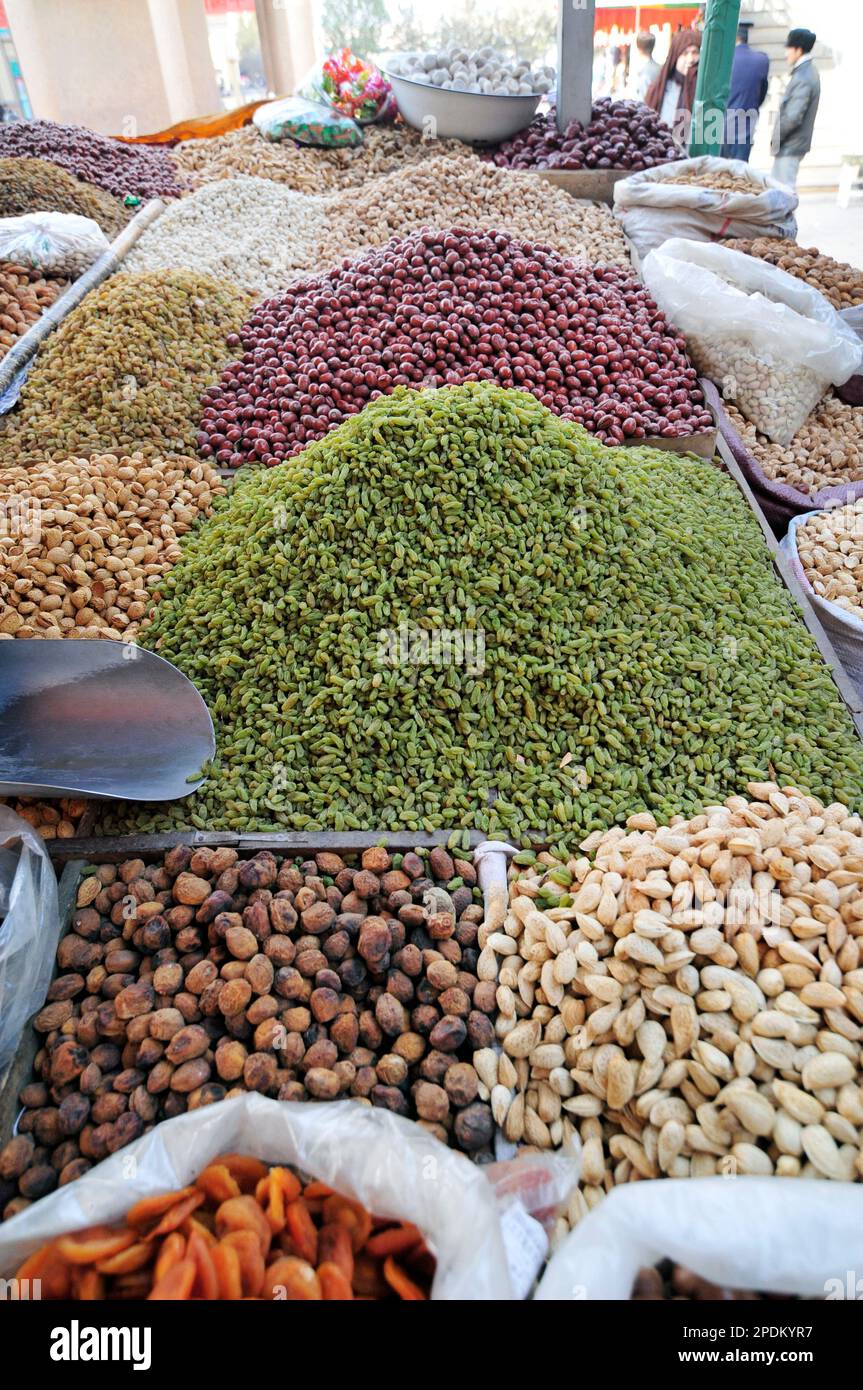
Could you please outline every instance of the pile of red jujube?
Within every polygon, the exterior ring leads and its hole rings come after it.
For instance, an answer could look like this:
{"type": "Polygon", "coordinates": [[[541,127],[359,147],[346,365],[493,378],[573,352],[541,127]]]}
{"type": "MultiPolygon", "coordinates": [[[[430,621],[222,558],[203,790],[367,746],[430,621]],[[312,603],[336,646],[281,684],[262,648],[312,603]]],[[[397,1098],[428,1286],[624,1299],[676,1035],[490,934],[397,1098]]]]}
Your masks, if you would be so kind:
{"type": "Polygon", "coordinates": [[[675,143],[671,130],[655,111],[640,102],[603,98],[594,103],[591,122],[586,127],[579,121],[572,121],[563,133],[558,130],[555,110],[538,115],[530,125],[485,156],[501,167],[575,170],[588,169],[623,169],[636,171],[685,157],[675,143]]]}
{"type": "Polygon", "coordinates": [[[75,176],[99,187],[119,198],[131,195],[144,199],[162,196],[180,196],[183,190],[177,168],[167,151],[135,144],[127,144],[77,125],[64,125],[45,120],[0,124],[0,158],[25,157],[43,158],[59,166],[75,176]]]}
{"type": "Polygon", "coordinates": [[[227,338],[228,347],[243,346],[244,357],[226,367],[219,382],[205,393],[198,443],[201,454],[226,467],[248,462],[280,463],[395,386],[436,387],[483,379],[530,392],[554,413],[578,422],[607,444],[653,436],[686,437],[713,425],[683,343],[632,271],[574,264],[547,247],[531,245],[501,233],[423,230],[405,239],[394,239],[323,276],[304,280],[258,306],[241,331],[227,338]]]}

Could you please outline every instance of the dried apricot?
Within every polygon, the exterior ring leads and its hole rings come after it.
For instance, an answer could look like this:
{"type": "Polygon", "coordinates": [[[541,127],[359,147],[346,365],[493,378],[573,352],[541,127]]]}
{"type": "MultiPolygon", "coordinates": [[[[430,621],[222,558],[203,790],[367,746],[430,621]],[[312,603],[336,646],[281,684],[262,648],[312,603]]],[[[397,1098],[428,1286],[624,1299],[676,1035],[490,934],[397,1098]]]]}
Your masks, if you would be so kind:
{"type": "Polygon", "coordinates": [[[218,1298],[219,1290],[218,1276],[211,1257],[210,1248],[199,1232],[195,1231],[188,1238],[187,1256],[195,1262],[197,1272],[193,1287],[193,1297],[205,1300],[213,1300],[218,1298]]]}
{"type": "Polygon", "coordinates": [[[139,1301],[146,1300],[150,1295],[152,1284],[151,1276],[149,1270],[115,1278],[112,1282],[108,1296],[112,1300],[130,1300],[139,1301]]]}
{"type": "Polygon", "coordinates": [[[356,1258],[352,1283],[356,1294],[382,1300],[391,1294],[390,1287],[384,1277],[381,1262],[361,1252],[356,1258]]]}
{"type": "Polygon", "coordinates": [[[16,1282],[21,1283],[26,1280],[33,1281],[38,1279],[40,1283],[40,1297],[45,1300],[61,1300],[69,1297],[72,1271],[59,1255],[56,1249],[56,1244],[52,1243],[41,1248],[28,1257],[16,1272],[16,1282]]]}
{"type": "Polygon", "coordinates": [[[78,1265],[91,1264],[106,1259],[132,1245],[136,1239],[135,1233],[128,1229],[102,1225],[71,1233],[59,1238],[56,1243],[56,1253],[69,1264],[78,1265]]]}
{"type": "Polygon", "coordinates": [[[339,1267],[349,1282],[353,1279],[354,1267],[354,1255],[349,1231],[345,1225],[334,1223],[323,1226],[318,1233],[318,1259],[320,1263],[331,1263],[339,1267]]]}
{"type": "Polygon", "coordinates": [[[318,1230],[302,1198],[289,1204],[286,1210],[286,1228],[299,1252],[300,1257],[314,1266],[317,1262],[318,1240],[318,1230]]]}
{"type": "Polygon", "coordinates": [[[197,1272],[196,1263],[191,1259],[185,1258],[178,1263],[172,1266],[162,1279],[156,1283],[148,1296],[148,1300],[186,1300],[190,1299],[197,1272]]]}
{"type": "Polygon", "coordinates": [[[240,1185],[225,1164],[210,1164],[196,1179],[195,1186],[204,1193],[207,1199],[216,1205],[233,1197],[241,1195],[240,1185]]]}
{"type": "Polygon", "coordinates": [[[220,1243],[234,1248],[239,1258],[243,1292],[244,1297],[250,1296],[255,1297],[259,1295],[264,1280],[265,1264],[257,1234],[253,1231],[246,1229],[231,1232],[222,1238],[220,1243]]]}
{"type": "Polygon", "coordinates": [[[153,1274],[154,1283],[158,1283],[174,1265],[178,1263],[184,1258],[186,1250],[186,1239],[184,1235],[176,1231],[169,1234],[162,1242],[157,1256],[153,1274]]]}
{"type": "Polygon", "coordinates": [[[204,1241],[208,1248],[216,1244],[216,1237],[207,1219],[202,1221],[201,1217],[208,1218],[209,1214],[197,1212],[183,1222],[181,1229],[184,1235],[189,1237],[196,1232],[204,1241]]]}
{"type": "Polygon", "coordinates": [[[325,1198],[335,1195],[333,1189],[321,1181],[313,1180],[305,1185],[303,1192],[303,1196],[307,1201],[316,1198],[325,1198]]]}
{"type": "Polygon", "coordinates": [[[390,1256],[385,1259],[383,1267],[384,1277],[386,1281],[402,1300],[415,1301],[427,1300],[428,1295],[420,1286],[410,1279],[405,1270],[390,1256]]]}
{"type": "Polygon", "coordinates": [[[322,1297],[321,1286],[314,1268],[304,1260],[288,1256],[282,1256],[266,1269],[262,1292],[262,1297],[277,1300],[300,1301],[320,1301],[322,1297]]]}
{"type": "Polygon", "coordinates": [[[323,1213],[326,1224],[334,1223],[346,1226],[350,1234],[353,1248],[355,1252],[362,1249],[372,1230],[372,1217],[362,1206],[340,1195],[334,1195],[324,1200],[323,1213]]]}
{"type": "Polygon", "coordinates": [[[171,1232],[181,1226],[185,1221],[205,1200],[203,1193],[193,1188],[191,1193],[165,1212],[155,1227],[146,1233],[144,1238],[148,1241],[171,1232]]]}
{"type": "Polygon", "coordinates": [[[120,1275],[134,1272],[142,1268],[149,1263],[153,1256],[153,1246],[143,1242],[137,1242],[116,1254],[98,1262],[95,1267],[100,1273],[108,1275],[120,1275]]]}
{"type": "Polygon", "coordinates": [[[317,1273],[323,1300],[328,1301],[352,1301],[354,1296],[351,1283],[341,1268],[332,1262],[325,1262],[318,1266],[317,1273]]]}
{"type": "Polygon", "coordinates": [[[267,1218],[274,1235],[280,1232],[285,1228],[288,1204],[295,1202],[299,1198],[302,1189],[298,1178],[289,1169],[282,1167],[274,1167],[269,1174],[266,1196],[257,1198],[265,1207],[267,1218]]]}
{"type": "Polygon", "coordinates": [[[418,1229],[413,1225],[406,1223],[376,1233],[369,1237],[364,1248],[371,1255],[382,1257],[399,1254],[411,1250],[421,1242],[423,1238],[418,1229]]]}
{"type": "Polygon", "coordinates": [[[267,1175],[268,1170],[267,1165],[255,1158],[234,1153],[227,1153],[218,1156],[212,1160],[211,1166],[225,1166],[235,1180],[243,1193],[253,1193],[258,1182],[267,1175]]]}
{"type": "Polygon", "coordinates": [[[56,1250],[56,1243],[52,1242],[51,1244],[44,1245],[29,1255],[16,1271],[15,1278],[18,1283],[39,1278],[45,1269],[52,1263],[56,1263],[58,1258],[56,1250]]]}
{"type": "Polygon", "coordinates": [[[236,1247],[222,1240],[214,1246],[210,1253],[218,1283],[218,1297],[223,1300],[237,1301],[243,1297],[243,1288],[240,1258],[236,1247]]]}
{"type": "Polygon", "coordinates": [[[102,1301],[105,1297],[105,1277],[93,1267],[74,1269],[72,1276],[72,1297],[80,1301],[102,1301]]]}
{"type": "Polygon", "coordinates": [[[262,1256],[266,1257],[272,1240],[272,1233],[268,1222],[261,1208],[253,1197],[245,1195],[240,1197],[232,1198],[221,1204],[216,1213],[216,1234],[221,1237],[233,1231],[250,1230],[257,1235],[262,1256]]]}
{"type": "Polygon", "coordinates": [[[144,1198],[135,1204],[126,1215],[126,1221],[129,1226],[140,1228],[144,1228],[157,1221],[163,1214],[182,1200],[196,1191],[194,1185],[174,1191],[144,1198]]]}

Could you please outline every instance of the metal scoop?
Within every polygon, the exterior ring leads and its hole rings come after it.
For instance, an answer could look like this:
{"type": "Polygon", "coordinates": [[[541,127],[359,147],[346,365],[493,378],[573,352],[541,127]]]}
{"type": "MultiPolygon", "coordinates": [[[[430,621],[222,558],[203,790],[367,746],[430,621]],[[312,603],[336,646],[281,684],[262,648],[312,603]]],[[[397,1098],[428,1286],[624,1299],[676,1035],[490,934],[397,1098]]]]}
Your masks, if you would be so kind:
{"type": "Polygon", "coordinates": [[[193,683],[164,658],[127,643],[109,640],[21,640],[0,641],[0,795],[60,796],[77,795],[100,799],[118,798],[133,801],[170,800],[187,796],[204,782],[199,773],[215,752],[214,730],[208,709],[193,683]]]}

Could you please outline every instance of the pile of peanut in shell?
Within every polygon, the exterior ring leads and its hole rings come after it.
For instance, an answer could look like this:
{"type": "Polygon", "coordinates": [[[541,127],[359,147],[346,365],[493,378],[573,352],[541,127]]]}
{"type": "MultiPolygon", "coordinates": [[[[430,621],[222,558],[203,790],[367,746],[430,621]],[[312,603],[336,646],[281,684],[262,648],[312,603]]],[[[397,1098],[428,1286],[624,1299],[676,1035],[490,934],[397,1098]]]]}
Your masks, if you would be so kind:
{"type": "Polygon", "coordinates": [[[836,605],[858,620],[863,619],[863,500],[830,510],[815,513],[796,529],[797,551],[807,578],[817,596],[836,605]]]}
{"type": "Polygon", "coordinates": [[[768,479],[793,488],[808,496],[826,488],[863,480],[863,411],[844,402],[831,392],[815,407],[788,446],[773,443],[729,401],[724,402],[724,408],[733,427],[768,479]]]}
{"type": "Polygon", "coordinates": [[[68,283],[62,279],[46,276],[38,269],[11,262],[0,262],[0,359],[4,356],[55,300],[68,283]]]}
{"type": "Polygon", "coordinates": [[[213,467],[194,458],[144,459],[141,455],[119,456],[110,454],[23,466],[0,467],[0,488],[11,523],[0,537],[0,638],[109,638],[133,640],[150,603],[151,588],[180,557],[179,541],[200,515],[209,515],[215,496],[225,491],[213,467]]]}
{"type": "Polygon", "coordinates": [[[731,248],[767,261],[808,284],[822,294],[837,311],[863,304],[863,272],[847,263],[839,262],[811,247],[802,247],[795,242],[775,237],[763,237],[752,240],[728,239],[723,244],[731,248]]]}
{"type": "Polygon", "coordinates": [[[673,175],[662,179],[663,184],[701,187],[715,191],[756,195],[764,192],[764,185],[752,175],[738,173],[731,169],[707,170],[690,168],[680,170],[673,175]]]}
{"type": "Polygon", "coordinates": [[[485,924],[480,932],[479,978],[498,980],[496,1035],[504,1051],[492,1076],[493,1050],[473,1059],[507,1139],[547,1150],[582,1140],[582,1179],[554,1233],[557,1241],[616,1185],[638,1179],[736,1174],[857,1181],[863,1178],[860,1048],[863,1037],[863,820],[839,802],[826,806],[792,787],[750,782],[747,791],[688,820],[677,818],[660,827],[648,813],[632,816],[624,826],[593,832],[567,860],[548,853],[514,867],[509,910],[500,926],[485,924]]]}

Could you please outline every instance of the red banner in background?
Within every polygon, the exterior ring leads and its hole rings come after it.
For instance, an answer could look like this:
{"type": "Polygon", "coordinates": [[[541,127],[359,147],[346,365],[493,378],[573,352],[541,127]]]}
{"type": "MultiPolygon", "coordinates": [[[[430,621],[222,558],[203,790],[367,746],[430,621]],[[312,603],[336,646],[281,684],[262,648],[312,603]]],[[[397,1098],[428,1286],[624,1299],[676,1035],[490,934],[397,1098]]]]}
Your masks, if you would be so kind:
{"type": "Polygon", "coordinates": [[[673,31],[691,26],[700,13],[699,7],[683,8],[667,8],[663,6],[644,5],[637,7],[604,8],[595,10],[595,29],[607,32],[614,26],[625,32],[644,31],[655,25],[660,26],[670,24],[673,31]]]}
{"type": "Polygon", "coordinates": [[[3,2],[3,0],[0,0],[0,28],[9,28],[8,20],[3,2]]]}
{"type": "MultiPolygon", "coordinates": [[[[204,0],[206,14],[211,15],[216,15],[228,13],[255,13],[255,0],[204,0]]],[[[0,9],[2,9],[2,0],[0,0],[0,9]]]]}

